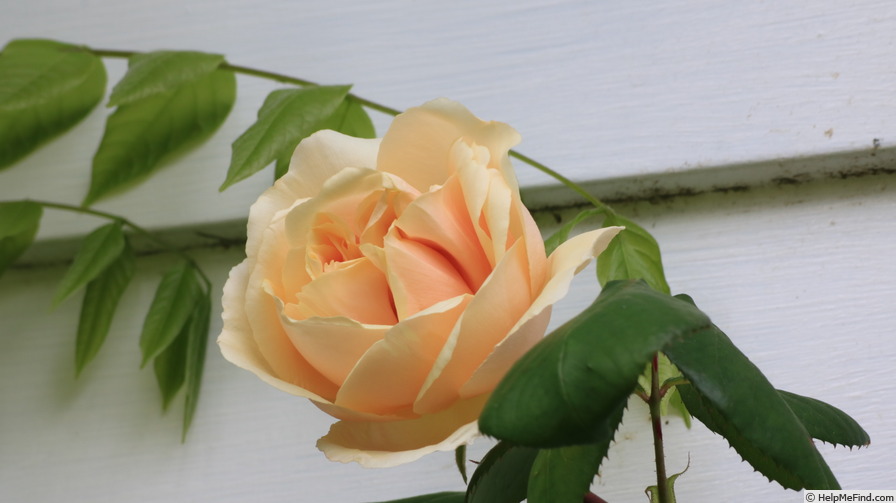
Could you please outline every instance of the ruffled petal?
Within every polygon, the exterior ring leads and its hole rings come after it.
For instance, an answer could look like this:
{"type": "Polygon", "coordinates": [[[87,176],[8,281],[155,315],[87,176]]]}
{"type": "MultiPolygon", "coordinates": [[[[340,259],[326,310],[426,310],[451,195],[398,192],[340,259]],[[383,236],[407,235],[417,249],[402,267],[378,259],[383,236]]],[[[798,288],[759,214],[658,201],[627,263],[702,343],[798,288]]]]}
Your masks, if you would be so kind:
{"type": "Polygon", "coordinates": [[[483,396],[457,402],[449,409],[419,418],[401,421],[379,422],[340,421],[331,426],[329,433],[317,441],[317,446],[331,461],[356,462],[366,467],[391,467],[417,460],[427,454],[438,451],[451,451],[469,442],[478,435],[477,419],[488,396],[483,396]]]}

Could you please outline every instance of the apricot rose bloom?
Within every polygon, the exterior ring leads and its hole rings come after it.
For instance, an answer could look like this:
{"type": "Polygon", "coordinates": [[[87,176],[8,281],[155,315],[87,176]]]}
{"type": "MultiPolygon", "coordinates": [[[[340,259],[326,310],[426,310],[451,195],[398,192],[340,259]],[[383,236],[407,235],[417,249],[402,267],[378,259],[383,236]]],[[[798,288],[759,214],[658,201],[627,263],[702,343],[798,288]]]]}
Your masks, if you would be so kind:
{"type": "Polygon", "coordinates": [[[552,305],[566,294],[573,275],[604,249],[618,229],[600,229],[572,238],[547,257],[539,230],[522,202],[507,151],[520,140],[517,132],[503,123],[481,121],[459,104],[442,98],[400,114],[382,139],[359,139],[324,130],[303,140],[294,153],[288,173],[262,194],[250,210],[245,260],[231,271],[223,293],[223,330],[217,340],[224,356],[277,388],[308,399],[338,420],[317,445],[330,459],[370,466],[393,466],[438,450],[452,450],[478,435],[476,421],[487,398],[511,365],[545,335],[552,305]]]}

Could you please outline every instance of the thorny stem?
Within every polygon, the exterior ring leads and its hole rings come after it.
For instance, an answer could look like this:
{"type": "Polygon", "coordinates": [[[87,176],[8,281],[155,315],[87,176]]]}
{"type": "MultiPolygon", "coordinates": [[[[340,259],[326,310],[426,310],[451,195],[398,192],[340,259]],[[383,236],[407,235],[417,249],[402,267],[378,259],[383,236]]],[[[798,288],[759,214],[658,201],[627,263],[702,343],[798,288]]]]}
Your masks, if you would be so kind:
{"type": "Polygon", "coordinates": [[[658,355],[654,355],[651,368],[651,390],[648,402],[653,429],[654,445],[657,480],[657,494],[659,499],[659,503],[667,503],[671,502],[670,496],[667,483],[662,433],[662,423],[660,406],[662,398],[659,381],[658,355]]]}
{"type": "Polygon", "coordinates": [[[41,205],[42,207],[84,214],[119,222],[132,230],[136,233],[155,243],[168,251],[179,256],[189,263],[197,272],[205,284],[207,292],[211,287],[211,282],[192,257],[182,250],[178,250],[144,228],[119,215],[79,206],[61,203],[29,199],[30,202],[41,205]]]}
{"type": "MultiPolygon", "coordinates": [[[[552,177],[565,186],[579,194],[596,208],[601,210],[609,216],[615,214],[611,208],[586,191],[579,185],[545,165],[515,150],[510,150],[509,155],[535,168],[552,177]]],[[[237,73],[300,86],[318,86],[319,84],[315,82],[287,75],[229,63],[223,63],[220,67],[237,73]]],[[[354,94],[348,94],[347,97],[359,104],[382,113],[393,116],[399,115],[401,111],[361,97],[354,94]]],[[[87,48],[86,50],[99,57],[120,58],[128,58],[140,52],[134,51],[87,48]]]]}

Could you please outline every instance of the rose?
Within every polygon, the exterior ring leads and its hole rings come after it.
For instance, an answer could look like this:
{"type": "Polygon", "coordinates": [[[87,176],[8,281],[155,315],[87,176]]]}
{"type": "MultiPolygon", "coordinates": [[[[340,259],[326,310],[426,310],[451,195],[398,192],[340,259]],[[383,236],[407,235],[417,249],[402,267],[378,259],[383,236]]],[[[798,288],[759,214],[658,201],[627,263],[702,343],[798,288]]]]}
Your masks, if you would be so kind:
{"type": "Polygon", "coordinates": [[[618,229],[598,229],[572,238],[546,257],[539,230],[521,201],[507,151],[520,140],[516,131],[502,123],[481,121],[457,103],[442,98],[398,115],[382,140],[359,139],[324,130],[302,141],[293,155],[289,171],[259,198],[249,213],[246,259],[231,271],[223,296],[223,328],[218,342],[225,357],[283,391],[309,398],[321,409],[339,419],[317,445],[330,459],[372,466],[389,466],[407,462],[435,450],[451,450],[477,436],[476,420],[491,391],[513,363],[544,335],[553,303],[565,295],[572,277],[603,249],[618,229]]]}

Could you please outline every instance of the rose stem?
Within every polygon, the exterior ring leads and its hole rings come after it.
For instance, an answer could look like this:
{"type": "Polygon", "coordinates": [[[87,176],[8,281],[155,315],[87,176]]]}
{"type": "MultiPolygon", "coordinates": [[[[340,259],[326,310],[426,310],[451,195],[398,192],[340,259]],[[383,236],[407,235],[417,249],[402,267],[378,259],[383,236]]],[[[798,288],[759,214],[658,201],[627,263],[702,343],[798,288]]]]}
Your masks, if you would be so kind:
{"type": "Polygon", "coordinates": [[[659,503],[668,503],[671,501],[668,489],[666,471],[664,459],[664,454],[660,406],[662,398],[659,382],[658,359],[658,355],[654,355],[651,368],[651,391],[648,404],[653,428],[654,445],[657,481],[657,491],[659,503]]]}

